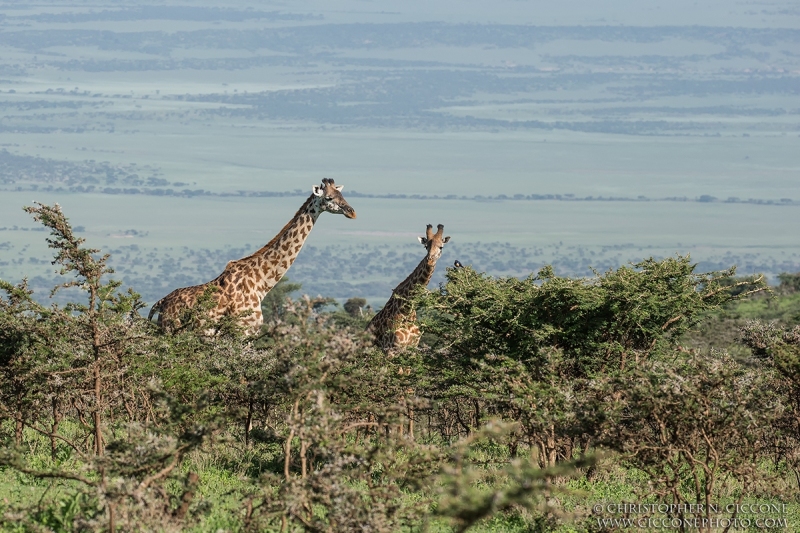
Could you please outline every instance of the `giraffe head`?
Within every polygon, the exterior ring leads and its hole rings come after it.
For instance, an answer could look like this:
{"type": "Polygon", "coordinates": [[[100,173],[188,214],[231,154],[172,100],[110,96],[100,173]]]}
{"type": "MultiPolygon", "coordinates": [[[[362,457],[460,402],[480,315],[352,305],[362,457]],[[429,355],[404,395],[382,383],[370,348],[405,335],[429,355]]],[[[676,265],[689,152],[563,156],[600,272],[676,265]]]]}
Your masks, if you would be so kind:
{"type": "Polygon", "coordinates": [[[323,178],[321,186],[313,186],[313,194],[317,197],[316,202],[320,210],[330,212],[336,214],[342,214],[346,217],[352,219],[356,219],[356,212],[347,202],[343,197],[341,193],[343,186],[336,186],[333,179],[323,178]]]}
{"type": "Polygon", "coordinates": [[[437,227],[437,232],[434,234],[432,230],[432,225],[428,224],[426,230],[426,237],[418,237],[419,242],[427,249],[428,254],[427,259],[434,262],[438,260],[444,245],[450,240],[450,236],[443,237],[443,231],[444,227],[441,223],[437,227]]]}

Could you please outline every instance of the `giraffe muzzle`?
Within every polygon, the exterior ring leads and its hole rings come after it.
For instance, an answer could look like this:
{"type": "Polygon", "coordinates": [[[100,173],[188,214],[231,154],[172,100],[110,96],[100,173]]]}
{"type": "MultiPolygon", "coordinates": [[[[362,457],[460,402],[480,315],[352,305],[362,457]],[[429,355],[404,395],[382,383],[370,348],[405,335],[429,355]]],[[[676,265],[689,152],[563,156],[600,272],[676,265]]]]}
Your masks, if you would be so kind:
{"type": "Polygon", "coordinates": [[[342,209],[344,216],[349,219],[353,219],[357,218],[355,210],[354,210],[350,207],[344,207],[343,205],[342,209]]]}

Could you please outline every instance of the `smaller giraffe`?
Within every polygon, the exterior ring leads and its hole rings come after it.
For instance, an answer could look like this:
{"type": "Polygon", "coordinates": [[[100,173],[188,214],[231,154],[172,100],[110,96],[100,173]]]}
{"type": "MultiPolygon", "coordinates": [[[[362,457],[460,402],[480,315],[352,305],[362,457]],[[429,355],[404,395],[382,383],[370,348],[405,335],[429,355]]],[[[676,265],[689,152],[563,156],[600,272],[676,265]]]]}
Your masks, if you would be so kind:
{"type": "Polygon", "coordinates": [[[450,240],[449,236],[443,237],[444,225],[438,224],[438,230],[434,235],[431,224],[427,224],[426,237],[419,237],[419,242],[427,249],[427,254],[410,275],[393,290],[392,295],[382,310],[375,315],[367,326],[367,330],[375,335],[377,344],[385,351],[389,352],[400,348],[417,346],[421,335],[419,328],[416,323],[416,313],[411,308],[407,299],[416,286],[427,286],[433,274],[437,260],[440,258],[443,247],[450,240]]]}

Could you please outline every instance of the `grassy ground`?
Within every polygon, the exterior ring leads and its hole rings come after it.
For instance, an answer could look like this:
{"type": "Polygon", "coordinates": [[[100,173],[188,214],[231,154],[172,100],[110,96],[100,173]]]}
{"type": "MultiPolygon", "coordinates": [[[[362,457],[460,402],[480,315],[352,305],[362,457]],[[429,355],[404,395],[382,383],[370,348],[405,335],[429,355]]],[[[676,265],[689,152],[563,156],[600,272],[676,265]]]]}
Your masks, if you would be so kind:
{"type": "MultiPolygon", "coordinates": [[[[591,477],[581,476],[573,480],[564,481],[543,506],[556,510],[557,521],[548,522],[527,511],[514,511],[500,514],[479,524],[469,530],[478,533],[504,533],[529,532],[574,533],[600,530],[598,519],[624,517],[612,512],[593,513],[592,508],[599,504],[636,503],[653,503],[641,496],[647,492],[647,475],[626,466],[613,456],[603,457],[591,477]]],[[[263,450],[249,450],[240,442],[232,442],[209,450],[194,452],[184,466],[184,473],[191,471],[199,474],[198,501],[205,501],[208,510],[200,525],[191,530],[198,532],[238,532],[242,511],[242,493],[256,481],[263,469],[282,471],[282,451],[276,447],[272,452],[263,450]],[[268,461],[271,453],[275,464],[264,463],[265,457],[268,461]]],[[[72,531],[68,525],[60,529],[58,524],[68,524],[74,518],[69,481],[37,481],[28,476],[3,469],[0,473],[0,502],[7,504],[28,503],[42,498],[46,493],[62,503],[48,511],[47,518],[53,531],[72,531]]],[[[48,442],[32,433],[26,433],[25,438],[32,451],[27,460],[30,464],[40,468],[54,465],[50,459],[48,442]]],[[[788,504],[786,514],[771,516],[786,519],[790,526],[780,531],[792,531],[800,522],[800,503],[788,504]]],[[[431,522],[427,531],[434,533],[448,533],[455,530],[444,521],[439,520],[431,522]]],[[[736,487],[732,486],[723,500],[716,502],[723,507],[736,501],[736,487]]],[[[743,503],[766,504],[781,503],[770,499],[753,496],[745,498],[743,503]]],[[[402,497],[412,500],[424,499],[430,495],[407,490],[402,497]]],[[[171,489],[179,497],[181,489],[176,485],[171,489]]],[[[486,459],[491,461],[504,458],[488,455],[486,459]]],[[[790,486],[796,481],[787,478],[783,482],[790,486]]],[[[499,478],[496,486],[502,486],[503,479],[499,478]]],[[[56,463],[63,467],[69,462],[56,463]]]]}

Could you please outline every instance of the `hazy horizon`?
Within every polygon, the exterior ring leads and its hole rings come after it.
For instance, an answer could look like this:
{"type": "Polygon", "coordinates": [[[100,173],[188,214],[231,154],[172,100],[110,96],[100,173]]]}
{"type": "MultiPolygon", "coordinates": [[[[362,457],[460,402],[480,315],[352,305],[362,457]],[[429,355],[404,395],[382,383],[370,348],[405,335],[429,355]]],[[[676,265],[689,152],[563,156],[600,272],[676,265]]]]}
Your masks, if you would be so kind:
{"type": "Polygon", "coordinates": [[[34,201],[59,202],[92,245],[110,251],[119,276],[152,301],[177,286],[208,281],[230,260],[268,241],[291,217],[312,185],[329,176],[344,185],[359,218],[322,217],[288,276],[309,292],[383,300],[421,257],[413,238],[428,223],[443,223],[453,238],[441,261],[448,266],[455,257],[493,275],[525,275],[550,262],[560,274],[582,276],[648,257],[690,253],[703,269],[739,265],[742,273],[800,271],[800,246],[790,230],[800,218],[800,6],[792,2],[565,2],[550,6],[524,2],[336,2],[167,2],[106,2],[35,4],[4,1],[0,9],[0,278],[14,282],[28,274],[38,291],[54,280],[43,236],[20,208],[34,201]]]}

